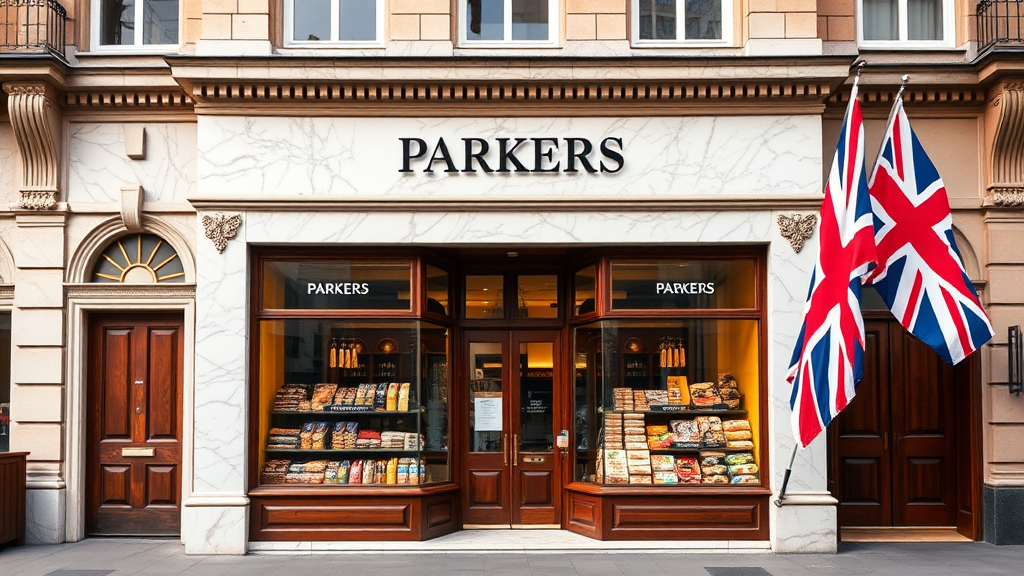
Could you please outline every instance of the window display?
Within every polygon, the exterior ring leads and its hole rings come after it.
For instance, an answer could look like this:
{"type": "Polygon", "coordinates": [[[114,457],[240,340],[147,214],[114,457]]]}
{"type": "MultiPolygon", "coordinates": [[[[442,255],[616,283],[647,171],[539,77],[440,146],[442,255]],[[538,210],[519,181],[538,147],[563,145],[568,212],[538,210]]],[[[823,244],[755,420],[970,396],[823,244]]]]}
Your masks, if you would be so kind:
{"type": "Polygon", "coordinates": [[[762,484],[758,469],[760,412],[759,321],[752,319],[698,319],[666,320],[602,320],[575,329],[576,432],[577,448],[575,480],[601,484],[633,484],[656,485],[762,484]]]}
{"type": "Polygon", "coordinates": [[[447,414],[449,329],[414,320],[385,320],[283,319],[261,321],[259,330],[260,402],[259,436],[260,484],[345,485],[414,485],[448,481],[448,419],[447,414]]]}

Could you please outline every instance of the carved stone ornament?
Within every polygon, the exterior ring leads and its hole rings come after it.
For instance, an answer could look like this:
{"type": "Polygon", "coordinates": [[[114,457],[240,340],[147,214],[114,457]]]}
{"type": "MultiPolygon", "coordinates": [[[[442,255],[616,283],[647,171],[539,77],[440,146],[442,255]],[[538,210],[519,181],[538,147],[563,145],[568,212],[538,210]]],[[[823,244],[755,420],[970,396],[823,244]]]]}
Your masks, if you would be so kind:
{"type": "Polygon", "coordinates": [[[1024,206],[1024,187],[993,187],[991,190],[991,198],[992,202],[995,206],[1006,207],[1020,207],[1024,206]]]}
{"type": "Polygon", "coordinates": [[[800,252],[804,244],[813,234],[817,218],[817,214],[791,214],[793,215],[779,214],[777,220],[781,235],[789,241],[791,246],[796,253],[800,252]]]}
{"type": "Polygon", "coordinates": [[[202,222],[206,237],[212,241],[219,253],[223,253],[226,248],[228,240],[235,238],[241,223],[241,218],[240,214],[228,215],[222,213],[218,213],[214,215],[203,215],[202,222]]]}
{"type": "Polygon", "coordinates": [[[50,96],[51,89],[42,84],[6,83],[2,87],[8,95],[8,112],[23,163],[22,183],[19,189],[21,195],[17,208],[30,210],[48,210],[56,207],[59,193],[59,112],[50,96]]]}

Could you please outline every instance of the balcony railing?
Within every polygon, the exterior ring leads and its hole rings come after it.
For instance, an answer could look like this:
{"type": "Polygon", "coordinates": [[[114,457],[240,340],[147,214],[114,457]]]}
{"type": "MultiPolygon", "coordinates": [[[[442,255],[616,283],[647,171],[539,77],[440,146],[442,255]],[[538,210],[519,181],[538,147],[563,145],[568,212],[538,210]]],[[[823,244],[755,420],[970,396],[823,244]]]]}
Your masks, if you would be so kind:
{"type": "Polygon", "coordinates": [[[977,7],[976,13],[978,45],[979,54],[996,45],[1011,45],[1024,46],[1024,12],[1022,0],[981,0],[977,7]]]}
{"type": "Polygon", "coordinates": [[[65,26],[67,15],[65,8],[56,0],[0,0],[0,53],[21,53],[50,52],[63,57],[65,48],[65,26]]]}

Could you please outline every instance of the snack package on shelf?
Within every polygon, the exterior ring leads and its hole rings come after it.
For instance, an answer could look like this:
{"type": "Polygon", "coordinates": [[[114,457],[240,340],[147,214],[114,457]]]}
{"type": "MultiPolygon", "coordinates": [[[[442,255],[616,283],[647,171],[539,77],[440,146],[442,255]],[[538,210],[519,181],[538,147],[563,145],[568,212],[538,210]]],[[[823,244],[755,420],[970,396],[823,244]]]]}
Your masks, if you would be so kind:
{"type": "Polygon", "coordinates": [[[700,447],[701,439],[697,424],[694,420],[671,420],[669,426],[672,438],[671,447],[679,449],[695,449],[700,447]]]}
{"type": "Polygon", "coordinates": [[[651,475],[651,463],[650,452],[647,450],[631,450],[627,449],[627,470],[630,476],[639,475],[651,475]]]}
{"type": "Polygon", "coordinates": [[[644,393],[647,405],[650,406],[661,406],[669,404],[668,390],[645,390],[644,393]]]}
{"type": "Polygon", "coordinates": [[[406,445],[406,433],[394,431],[383,431],[380,435],[381,442],[379,447],[387,449],[404,449],[406,445]]]}
{"type": "Polygon", "coordinates": [[[389,383],[387,388],[386,405],[386,411],[396,411],[398,408],[399,383],[389,383]]]}
{"type": "Polygon", "coordinates": [[[633,410],[641,412],[650,411],[650,405],[647,399],[646,390],[633,390],[633,410]]]}
{"type": "Polygon", "coordinates": [[[285,483],[294,484],[320,484],[324,483],[324,474],[328,463],[324,460],[320,460],[301,463],[293,463],[289,466],[288,471],[285,476],[285,483]]]}
{"type": "Polygon", "coordinates": [[[381,446],[381,433],[373,430],[360,430],[357,435],[355,448],[360,449],[379,449],[381,446]]]}
{"type": "Polygon", "coordinates": [[[629,484],[645,484],[649,485],[653,483],[652,480],[652,476],[649,474],[645,475],[629,475],[629,484]]]}
{"type": "Polygon", "coordinates": [[[311,437],[311,450],[323,450],[327,447],[326,440],[328,436],[329,425],[325,422],[316,422],[311,437]]]}
{"type": "Polygon", "coordinates": [[[327,466],[325,470],[324,479],[324,484],[338,484],[338,471],[340,463],[331,461],[333,462],[328,462],[327,466]]]}
{"type": "Polygon", "coordinates": [[[298,404],[298,411],[302,412],[306,412],[311,411],[311,402],[308,400],[301,400],[298,404]]]}
{"type": "Polygon", "coordinates": [[[741,404],[741,400],[742,396],[740,392],[738,383],[734,377],[730,374],[725,374],[719,378],[718,389],[723,403],[730,409],[738,409],[741,404]]]}
{"type": "Polygon", "coordinates": [[[743,419],[739,419],[735,420],[727,420],[722,422],[724,432],[734,432],[745,431],[750,432],[751,428],[749,420],[743,419]]]}
{"type": "Polygon", "coordinates": [[[349,484],[362,484],[362,479],[364,460],[356,460],[352,462],[349,474],[349,484]]]}
{"type": "Polygon", "coordinates": [[[397,406],[396,410],[403,411],[409,411],[409,403],[411,387],[411,383],[401,383],[399,387],[397,406]]]}
{"type": "Polygon", "coordinates": [[[650,463],[652,472],[667,471],[674,471],[674,467],[675,457],[672,455],[650,455],[650,463]]]}
{"type": "Polygon", "coordinates": [[[677,474],[673,471],[654,471],[652,475],[653,479],[653,484],[660,485],[673,485],[679,483],[677,474]]]}
{"type": "Polygon", "coordinates": [[[373,405],[376,411],[386,411],[387,403],[387,399],[388,383],[380,383],[376,385],[373,400],[373,405]]]}
{"type": "Polygon", "coordinates": [[[266,484],[283,484],[286,480],[286,475],[291,464],[291,460],[279,459],[268,460],[265,464],[261,477],[261,483],[266,484]]]}
{"type": "Polygon", "coordinates": [[[696,458],[690,457],[681,457],[675,458],[675,472],[681,484],[699,484],[701,481],[701,470],[696,458]]]}
{"type": "Polygon", "coordinates": [[[275,397],[274,408],[275,411],[298,411],[300,402],[307,400],[307,390],[304,384],[286,383],[277,392],[275,397]]]}
{"type": "Polygon", "coordinates": [[[370,384],[363,383],[358,385],[355,398],[354,405],[359,406],[372,405],[372,394],[367,403],[367,397],[370,392],[370,384]]]}
{"type": "Polygon", "coordinates": [[[374,484],[376,479],[376,460],[368,459],[363,462],[362,477],[362,484],[374,484]]]}
{"type": "Polygon", "coordinates": [[[303,425],[300,434],[300,449],[305,450],[312,450],[312,437],[316,423],[314,422],[308,422],[303,425]]]}
{"type": "Polygon", "coordinates": [[[694,383],[689,385],[689,389],[691,400],[691,404],[694,409],[712,409],[723,403],[716,384],[712,382],[704,382],[702,383],[694,383]]]}
{"type": "Polygon", "coordinates": [[[386,470],[386,484],[392,485],[397,484],[397,474],[398,458],[392,458],[387,461],[386,470]]]}
{"type": "Polygon", "coordinates": [[[735,466],[747,464],[752,464],[757,463],[752,452],[742,452],[740,453],[726,454],[724,459],[727,466],[735,466]]]}
{"type": "Polygon", "coordinates": [[[409,476],[410,458],[401,458],[398,462],[396,470],[396,483],[402,485],[409,484],[409,476]]]}
{"type": "Polygon", "coordinates": [[[672,436],[668,429],[668,425],[649,425],[647,428],[647,437],[648,447],[652,450],[664,449],[670,447],[672,442],[672,436]]]}
{"type": "Polygon", "coordinates": [[[346,422],[335,422],[332,428],[330,438],[330,448],[335,450],[340,449],[344,449],[344,437],[347,424],[346,422]]]}
{"type": "Polygon", "coordinates": [[[346,460],[339,463],[338,474],[337,476],[338,484],[348,484],[351,466],[350,462],[346,460]]]}
{"type": "Polygon", "coordinates": [[[622,450],[605,450],[604,457],[605,482],[609,484],[623,484],[628,483],[629,478],[627,468],[626,452],[622,450]]]}
{"type": "Polygon", "coordinates": [[[630,411],[634,409],[634,401],[633,390],[630,388],[613,388],[613,409],[618,412],[626,411],[630,411]]]}
{"type": "Polygon", "coordinates": [[[701,447],[706,448],[719,448],[726,447],[727,444],[721,420],[718,416],[700,416],[695,419],[701,439],[701,447]]]}
{"type": "Polygon", "coordinates": [[[299,449],[301,446],[301,429],[297,428],[293,429],[277,428],[272,428],[269,432],[267,448],[271,450],[276,449],[299,449]]]}
{"type": "Polygon", "coordinates": [[[337,385],[332,383],[320,383],[315,386],[311,400],[311,411],[323,411],[326,405],[330,404],[333,400],[337,389],[337,385]]]}
{"type": "Polygon", "coordinates": [[[667,376],[667,399],[670,404],[687,406],[691,403],[687,379],[687,376],[667,376]]]}
{"type": "Polygon", "coordinates": [[[623,419],[621,414],[604,414],[605,425],[604,430],[604,446],[609,449],[621,449],[624,447],[623,440],[623,419]]]}

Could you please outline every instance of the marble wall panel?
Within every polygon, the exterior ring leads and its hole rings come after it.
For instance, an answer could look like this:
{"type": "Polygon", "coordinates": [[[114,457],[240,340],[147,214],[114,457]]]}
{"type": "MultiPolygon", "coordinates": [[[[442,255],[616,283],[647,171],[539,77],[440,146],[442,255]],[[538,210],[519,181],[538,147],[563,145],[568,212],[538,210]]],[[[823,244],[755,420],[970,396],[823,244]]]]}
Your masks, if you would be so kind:
{"type": "Polygon", "coordinates": [[[18,191],[20,174],[20,164],[21,160],[16,138],[9,122],[1,122],[0,127],[0,198],[5,204],[20,201],[20,195],[18,191]]]}
{"type": "MultiPolygon", "coordinates": [[[[331,196],[347,198],[581,198],[670,198],[719,195],[759,195],[817,193],[821,189],[821,128],[818,116],[776,116],[649,118],[483,118],[437,118],[419,119],[377,118],[293,118],[202,116],[199,120],[199,195],[204,196],[331,196]],[[425,159],[411,163],[412,173],[400,173],[403,163],[402,138],[418,137],[427,142],[428,159],[443,136],[457,170],[466,168],[464,138],[485,138],[490,144],[490,153],[484,157],[492,168],[498,167],[497,138],[588,138],[593,144],[592,165],[599,166],[600,142],[607,137],[622,138],[624,165],[619,173],[584,173],[558,173],[445,173],[445,162],[436,161],[431,175],[423,172],[429,163],[425,159]]],[[[515,152],[527,169],[536,166],[532,140],[515,152]]],[[[567,145],[563,140],[551,160],[567,168],[567,145]]]]}
{"type": "Polygon", "coordinates": [[[133,160],[126,157],[123,123],[72,123],[69,130],[67,196],[69,202],[115,202],[119,200],[119,191],[122,186],[142,185],[144,189],[144,200],[148,202],[181,202],[194,193],[196,184],[196,125],[192,123],[148,123],[144,125],[146,130],[146,157],[141,160],[133,160]]]}

